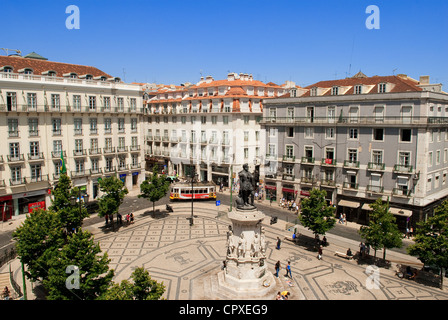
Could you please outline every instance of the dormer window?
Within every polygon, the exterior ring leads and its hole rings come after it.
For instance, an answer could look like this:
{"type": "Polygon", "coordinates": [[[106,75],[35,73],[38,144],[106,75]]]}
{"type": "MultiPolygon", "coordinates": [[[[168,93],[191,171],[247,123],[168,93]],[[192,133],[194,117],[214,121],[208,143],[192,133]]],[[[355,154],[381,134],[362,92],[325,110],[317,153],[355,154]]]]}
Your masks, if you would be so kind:
{"type": "Polygon", "coordinates": [[[78,77],[81,79],[92,80],[93,78],[94,77],[90,74],[85,74],[78,77]]]}
{"type": "Polygon", "coordinates": [[[354,93],[357,94],[362,94],[362,85],[357,85],[356,84],[354,93]]]}
{"type": "Polygon", "coordinates": [[[387,84],[385,83],[380,83],[378,86],[378,93],[386,93],[387,84]]]}
{"type": "Polygon", "coordinates": [[[310,94],[312,96],[317,96],[317,87],[313,87],[312,89],[311,87],[310,94]]]}
{"type": "Polygon", "coordinates": [[[78,77],[77,73],[71,72],[73,73],[67,73],[63,74],[64,77],[68,77],[69,78],[74,79],[78,77]]]}
{"type": "Polygon", "coordinates": [[[17,71],[19,72],[19,73],[27,75],[32,75],[34,71],[32,70],[34,69],[28,68],[24,68],[17,71]]]}
{"type": "Polygon", "coordinates": [[[56,77],[56,71],[52,70],[50,70],[42,72],[42,75],[50,77],[56,77]]]}
{"type": "Polygon", "coordinates": [[[7,73],[12,73],[13,71],[13,67],[11,66],[5,66],[1,68],[0,69],[1,71],[7,73]]]}
{"type": "Polygon", "coordinates": [[[291,97],[297,97],[297,90],[295,89],[291,89],[290,94],[291,92],[291,97]]]}
{"type": "Polygon", "coordinates": [[[339,87],[337,86],[333,86],[332,89],[332,93],[330,94],[334,95],[338,95],[339,91],[339,87]]]}
{"type": "Polygon", "coordinates": [[[105,81],[107,80],[107,77],[105,76],[98,76],[94,78],[94,80],[105,81]]]}

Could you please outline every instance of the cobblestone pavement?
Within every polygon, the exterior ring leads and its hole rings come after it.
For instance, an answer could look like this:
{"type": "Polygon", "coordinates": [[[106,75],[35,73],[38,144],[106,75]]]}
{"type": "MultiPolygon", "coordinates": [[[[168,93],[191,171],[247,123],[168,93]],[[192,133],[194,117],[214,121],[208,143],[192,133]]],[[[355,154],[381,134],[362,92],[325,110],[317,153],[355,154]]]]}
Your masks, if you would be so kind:
{"type": "MultiPolygon", "coordinates": [[[[184,203],[173,204],[174,213],[155,218],[144,211],[136,212],[136,223],[127,225],[114,232],[105,232],[100,224],[89,227],[103,251],[111,258],[110,267],[116,270],[115,282],[128,279],[135,268],[142,266],[146,268],[153,279],[163,282],[166,287],[164,297],[171,300],[229,299],[233,296],[217,291],[218,275],[224,259],[226,232],[230,223],[223,214],[219,215],[213,202],[195,204],[195,217],[193,226],[189,226],[190,207],[184,203]]],[[[357,260],[348,260],[334,255],[335,250],[345,252],[349,246],[355,253],[358,244],[340,237],[327,235],[330,245],[324,248],[323,260],[319,260],[313,248],[283,240],[281,250],[274,249],[277,237],[283,238],[292,236],[285,224],[279,223],[271,226],[267,218],[264,222],[267,239],[267,258],[268,270],[274,270],[274,264],[279,260],[283,266],[290,260],[292,269],[292,279],[284,276],[284,268],[274,284],[276,291],[285,290],[291,291],[291,299],[304,300],[374,300],[419,299],[444,300],[448,299],[448,291],[396,277],[396,263],[406,262],[415,265],[419,261],[410,256],[389,252],[387,258],[393,262],[390,268],[378,268],[379,282],[375,284],[368,273],[375,270],[367,264],[359,264],[357,260]]],[[[301,237],[311,237],[311,233],[300,226],[301,237]]],[[[274,299],[273,295],[263,299],[274,299]]],[[[223,206],[221,213],[228,209],[223,206]]],[[[164,208],[159,207],[161,213],[164,208]]]]}

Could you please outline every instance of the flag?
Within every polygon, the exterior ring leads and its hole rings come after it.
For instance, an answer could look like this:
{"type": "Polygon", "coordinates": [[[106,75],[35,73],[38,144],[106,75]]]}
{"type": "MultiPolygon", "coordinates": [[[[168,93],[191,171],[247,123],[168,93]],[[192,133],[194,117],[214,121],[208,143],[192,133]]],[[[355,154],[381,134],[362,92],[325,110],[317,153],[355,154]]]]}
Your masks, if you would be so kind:
{"type": "Polygon", "coordinates": [[[61,153],[60,168],[60,173],[62,174],[66,174],[66,170],[67,172],[65,162],[63,155],[63,151],[61,149],[61,153]]]}

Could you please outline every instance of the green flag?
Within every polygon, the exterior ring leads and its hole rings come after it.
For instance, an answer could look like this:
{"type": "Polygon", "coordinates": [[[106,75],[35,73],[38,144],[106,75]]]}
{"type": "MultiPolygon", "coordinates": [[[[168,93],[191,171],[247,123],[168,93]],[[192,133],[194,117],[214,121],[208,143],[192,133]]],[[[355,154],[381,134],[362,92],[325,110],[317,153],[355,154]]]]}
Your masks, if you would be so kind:
{"type": "Polygon", "coordinates": [[[67,172],[65,162],[63,154],[63,152],[61,149],[61,154],[60,167],[61,165],[60,172],[62,174],[66,174],[66,170],[67,172]]]}

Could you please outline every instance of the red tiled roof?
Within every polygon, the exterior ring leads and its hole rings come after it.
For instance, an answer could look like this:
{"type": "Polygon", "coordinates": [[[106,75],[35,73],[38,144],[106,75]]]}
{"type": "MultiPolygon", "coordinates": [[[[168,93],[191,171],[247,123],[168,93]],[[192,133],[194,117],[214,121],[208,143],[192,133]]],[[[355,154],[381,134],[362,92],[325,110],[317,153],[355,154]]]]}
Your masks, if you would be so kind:
{"type": "Polygon", "coordinates": [[[57,77],[61,77],[65,74],[70,73],[75,73],[79,76],[89,74],[95,77],[101,76],[105,76],[110,79],[112,76],[94,67],[57,62],[13,56],[0,56],[0,67],[7,66],[13,67],[13,72],[17,74],[20,69],[28,68],[32,68],[34,75],[40,75],[46,71],[55,71],[57,77]]]}
{"type": "MultiPolygon", "coordinates": [[[[304,88],[306,89],[310,89],[314,87],[331,89],[333,86],[350,87],[343,95],[347,95],[354,94],[354,86],[359,85],[374,86],[369,92],[363,92],[369,94],[378,93],[378,85],[381,83],[390,83],[394,85],[388,92],[399,92],[420,91],[423,89],[417,86],[419,82],[415,80],[410,78],[406,78],[399,76],[372,76],[374,77],[358,78],[349,78],[337,80],[333,80],[321,81],[311,85],[304,88]]],[[[302,97],[310,96],[310,90],[301,96],[302,97]]],[[[331,95],[331,90],[329,90],[323,95],[331,95]]],[[[340,91],[338,95],[341,95],[340,91]]]]}

